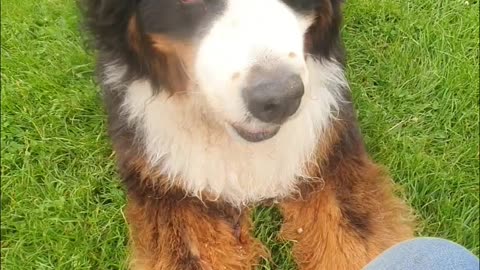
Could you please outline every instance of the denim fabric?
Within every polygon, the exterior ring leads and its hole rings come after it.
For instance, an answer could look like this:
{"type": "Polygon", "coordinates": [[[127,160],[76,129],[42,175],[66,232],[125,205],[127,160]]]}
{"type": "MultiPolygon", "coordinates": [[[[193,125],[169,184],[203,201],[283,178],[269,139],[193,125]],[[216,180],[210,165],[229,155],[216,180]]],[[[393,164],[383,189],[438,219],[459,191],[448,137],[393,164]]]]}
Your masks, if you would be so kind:
{"type": "Polygon", "coordinates": [[[435,238],[417,238],[397,244],[384,252],[366,266],[363,270],[479,270],[479,259],[469,251],[463,247],[447,240],[435,238]]]}

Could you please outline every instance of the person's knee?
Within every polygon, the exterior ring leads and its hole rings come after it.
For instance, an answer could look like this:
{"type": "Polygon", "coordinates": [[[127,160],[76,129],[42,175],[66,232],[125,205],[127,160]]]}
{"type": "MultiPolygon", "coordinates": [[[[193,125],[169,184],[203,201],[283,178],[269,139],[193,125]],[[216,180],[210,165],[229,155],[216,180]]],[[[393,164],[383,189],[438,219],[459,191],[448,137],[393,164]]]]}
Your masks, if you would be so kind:
{"type": "Polygon", "coordinates": [[[448,240],[438,238],[420,237],[403,242],[389,249],[382,254],[371,263],[366,269],[421,269],[425,270],[432,269],[478,269],[478,259],[465,248],[455,243],[448,240]]]}
{"type": "Polygon", "coordinates": [[[421,252],[429,252],[433,251],[442,252],[446,251],[453,252],[462,252],[464,251],[469,252],[467,249],[456,243],[445,239],[440,238],[426,237],[418,237],[404,242],[399,244],[405,247],[409,247],[421,252]]]}

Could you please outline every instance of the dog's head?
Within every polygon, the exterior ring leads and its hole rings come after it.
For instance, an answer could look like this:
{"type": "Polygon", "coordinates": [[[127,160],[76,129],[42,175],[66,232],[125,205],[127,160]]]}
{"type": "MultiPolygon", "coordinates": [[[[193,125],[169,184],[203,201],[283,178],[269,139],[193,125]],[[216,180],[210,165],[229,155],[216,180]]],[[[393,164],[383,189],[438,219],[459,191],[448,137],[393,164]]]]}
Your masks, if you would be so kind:
{"type": "Polygon", "coordinates": [[[309,91],[310,81],[306,57],[331,58],[341,62],[339,51],[340,0],[92,0],[88,2],[88,23],[95,36],[99,49],[123,61],[135,77],[149,79],[155,89],[175,95],[179,94],[194,97],[200,95],[208,107],[213,109],[222,121],[229,124],[241,137],[252,142],[265,140],[275,135],[283,123],[295,115],[309,91]]]}

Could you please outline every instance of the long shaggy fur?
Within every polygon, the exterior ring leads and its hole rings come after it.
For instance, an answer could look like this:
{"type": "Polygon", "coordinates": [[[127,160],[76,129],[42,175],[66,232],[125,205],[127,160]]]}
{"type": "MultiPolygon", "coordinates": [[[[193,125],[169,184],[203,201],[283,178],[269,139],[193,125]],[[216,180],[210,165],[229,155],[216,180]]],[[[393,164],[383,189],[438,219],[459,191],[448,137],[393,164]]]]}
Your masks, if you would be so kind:
{"type": "Polygon", "coordinates": [[[299,197],[288,199],[282,202],[280,206],[284,217],[284,222],[281,232],[281,238],[294,242],[293,252],[300,269],[360,269],[386,249],[397,243],[413,237],[413,217],[408,207],[394,195],[394,184],[381,168],[370,160],[365,152],[355,127],[348,124],[337,122],[337,130],[333,131],[325,137],[330,146],[322,149],[318,156],[325,158],[321,167],[311,167],[311,174],[316,176],[317,181],[304,184],[299,197]]]}
{"type": "MultiPolygon", "coordinates": [[[[250,209],[264,200],[277,200],[284,217],[281,238],[294,242],[293,253],[299,269],[360,269],[381,252],[396,243],[412,237],[414,225],[408,207],[395,196],[393,183],[383,170],[369,159],[363,143],[343,70],[344,55],[340,37],[342,0],[194,0],[82,0],[81,7],[97,58],[97,79],[103,90],[109,125],[109,132],[128,199],[127,215],[132,251],[131,269],[157,270],[180,269],[253,269],[268,252],[251,234],[250,209]],[[239,101],[238,86],[248,69],[240,64],[251,48],[234,34],[222,29],[239,30],[246,37],[252,32],[266,44],[276,49],[278,55],[270,56],[268,48],[262,52],[266,59],[283,59],[292,66],[300,66],[307,93],[297,116],[285,123],[275,137],[259,144],[238,144],[227,131],[219,119],[247,122],[248,115],[239,101]],[[246,22],[238,29],[238,15],[264,21],[264,26],[253,27],[246,22]],[[195,43],[210,33],[206,30],[218,20],[222,22],[202,47],[195,43]],[[203,28],[193,32],[192,27],[201,24],[203,28]],[[248,10],[248,4],[256,5],[257,10],[248,10]],[[230,17],[218,18],[224,10],[230,17]],[[222,89],[226,80],[232,89],[222,89]],[[282,25],[286,29],[276,29],[275,24],[282,25]],[[231,48],[221,46],[224,40],[231,48]],[[228,73],[239,68],[240,72],[228,73]]],[[[262,126],[255,121],[254,127],[262,126]]]]}

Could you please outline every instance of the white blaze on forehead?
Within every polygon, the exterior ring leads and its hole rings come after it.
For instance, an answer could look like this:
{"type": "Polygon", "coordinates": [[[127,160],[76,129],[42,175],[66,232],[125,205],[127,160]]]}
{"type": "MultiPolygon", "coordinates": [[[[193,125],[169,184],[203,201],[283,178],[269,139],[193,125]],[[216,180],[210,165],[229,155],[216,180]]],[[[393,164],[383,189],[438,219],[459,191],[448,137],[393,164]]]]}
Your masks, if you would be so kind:
{"type": "Polygon", "coordinates": [[[284,64],[300,74],[306,70],[303,55],[304,34],[312,22],[312,18],[297,14],[280,0],[229,0],[223,14],[219,15],[204,38],[200,42],[195,67],[196,78],[201,88],[205,90],[206,97],[213,104],[226,106],[230,108],[224,112],[231,121],[241,120],[245,113],[239,93],[250,68],[255,64],[266,65],[284,64]],[[240,80],[232,80],[233,74],[240,74],[240,80]],[[298,57],[292,58],[287,57],[292,53],[298,57]]]}
{"type": "Polygon", "coordinates": [[[258,62],[286,57],[292,52],[300,56],[303,52],[303,35],[312,22],[312,18],[297,14],[280,0],[229,0],[223,14],[217,17],[209,32],[201,41],[197,63],[198,71],[203,72],[202,68],[213,69],[218,68],[217,65],[221,65],[223,69],[214,71],[230,74],[236,71],[244,70],[252,64],[258,62]]]}

